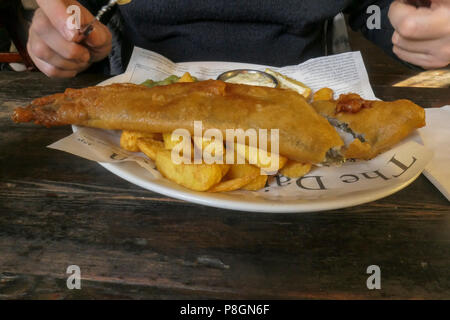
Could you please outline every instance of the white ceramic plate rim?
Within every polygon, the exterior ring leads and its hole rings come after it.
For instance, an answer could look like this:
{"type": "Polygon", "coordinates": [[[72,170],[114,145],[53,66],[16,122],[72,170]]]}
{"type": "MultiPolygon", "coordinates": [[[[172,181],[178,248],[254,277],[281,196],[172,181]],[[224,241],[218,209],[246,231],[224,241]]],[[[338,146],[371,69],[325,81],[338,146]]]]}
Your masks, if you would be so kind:
{"type": "MultiPolygon", "coordinates": [[[[121,163],[107,163],[97,162],[102,166],[112,173],[131,183],[148,190],[174,198],[198,204],[219,208],[243,211],[258,212],[284,213],[305,212],[313,212],[345,208],[362,204],[377,200],[393,194],[403,189],[416,180],[420,173],[403,183],[393,184],[383,188],[362,191],[334,197],[326,197],[319,199],[277,200],[270,200],[262,198],[255,198],[247,199],[240,195],[229,193],[209,193],[192,191],[177,185],[165,179],[153,180],[149,180],[141,177],[132,172],[121,163]]],[[[125,73],[106,80],[97,85],[105,85],[123,82],[127,79],[125,73]]],[[[134,163],[127,163],[139,167],[139,170],[146,171],[145,169],[134,163]]],[[[74,133],[77,129],[77,126],[72,126],[74,133]]]]}

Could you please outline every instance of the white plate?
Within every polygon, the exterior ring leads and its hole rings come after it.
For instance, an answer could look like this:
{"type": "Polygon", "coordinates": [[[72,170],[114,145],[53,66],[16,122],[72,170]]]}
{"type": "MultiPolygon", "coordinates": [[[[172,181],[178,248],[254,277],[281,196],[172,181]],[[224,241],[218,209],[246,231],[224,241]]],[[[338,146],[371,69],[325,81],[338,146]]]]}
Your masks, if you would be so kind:
{"type": "MultiPolygon", "coordinates": [[[[400,183],[393,183],[381,188],[361,191],[355,191],[349,194],[328,196],[317,199],[266,199],[260,196],[257,192],[217,193],[198,192],[189,190],[166,179],[152,180],[149,172],[134,162],[112,163],[98,163],[114,174],[134,184],[146,189],[171,197],[199,204],[220,208],[245,211],[262,212],[311,212],[328,210],[354,206],[376,200],[390,195],[404,188],[413,182],[420,175],[420,171],[409,179],[400,183]]],[[[98,85],[107,85],[113,83],[118,83],[126,81],[125,75],[121,75],[108,79],[98,85]]],[[[77,127],[73,125],[73,130],[76,131],[77,127]]]]}

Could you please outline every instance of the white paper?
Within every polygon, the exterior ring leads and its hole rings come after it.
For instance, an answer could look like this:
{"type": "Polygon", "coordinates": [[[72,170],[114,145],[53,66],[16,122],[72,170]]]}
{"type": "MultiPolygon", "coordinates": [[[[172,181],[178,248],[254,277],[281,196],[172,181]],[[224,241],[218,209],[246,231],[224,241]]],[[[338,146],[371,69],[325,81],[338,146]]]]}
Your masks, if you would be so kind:
{"type": "Polygon", "coordinates": [[[92,128],[81,127],[74,132],[73,134],[58,141],[48,146],[50,148],[70,153],[89,160],[105,163],[118,163],[126,161],[132,161],[137,163],[144,168],[152,173],[155,178],[161,178],[161,174],[157,171],[153,161],[149,159],[142,153],[126,151],[120,147],[120,132],[112,130],[103,130],[92,128]]]}
{"type": "Polygon", "coordinates": [[[163,79],[172,74],[181,75],[186,71],[202,80],[211,79],[216,79],[218,75],[224,72],[235,69],[252,69],[264,71],[268,67],[274,70],[305,83],[315,91],[326,86],[334,90],[337,97],[340,93],[347,93],[351,92],[360,94],[365,99],[372,100],[376,98],[370,85],[368,75],[360,52],[352,52],[312,59],[298,65],[282,67],[282,68],[252,64],[225,62],[200,62],[174,63],[165,57],[157,53],[139,48],[135,48],[126,71],[129,76],[129,81],[135,83],[141,83],[149,78],[156,79],[163,79]]]}
{"type": "MultiPolygon", "coordinates": [[[[407,139],[388,151],[370,161],[347,162],[342,167],[317,167],[304,177],[294,180],[281,176],[271,177],[269,186],[259,191],[235,191],[236,194],[249,194],[271,200],[313,199],[350,194],[366,190],[372,190],[401,185],[420,174],[432,157],[432,153],[422,145],[416,142],[414,136],[407,139]]],[[[327,86],[335,90],[336,94],[354,92],[368,99],[375,99],[361,56],[359,52],[352,52],[343,54],[313,59],[299,65],[273,69],[303,82],[314,90],[327,86]]],[[[225,62],[206,62],[174,63],[159,54],[139,48],[135,48],[126,73],[119,78],[123,82],[141,83],[147,79],[161,80],[172,74],[180,76],[185,72],[189,72],[200,80],[214,79],[220,74],[231,69],[247,68],[263,70],[268,66],[225,62]]],[[[118,163],[126,161],[134,161],[153,174],[147,177],[154,180],[163,179],[156,169],[153,162],[140,153],[133,153],[120,149],[119,142],[120,132],[80,127],[75,133],[49,146],[49,147],[71,153],[90,160],[106,163],[118,163]]]]}
{"type": "Polygon", "coordinates": [[[450,105],[439,108],[432,108],[426,109],[426,127],[419,129],[420,135],[426,146],[434,151],[434,157],[426,167],[424,174],[442,193],[450,202],[450,105]]]}

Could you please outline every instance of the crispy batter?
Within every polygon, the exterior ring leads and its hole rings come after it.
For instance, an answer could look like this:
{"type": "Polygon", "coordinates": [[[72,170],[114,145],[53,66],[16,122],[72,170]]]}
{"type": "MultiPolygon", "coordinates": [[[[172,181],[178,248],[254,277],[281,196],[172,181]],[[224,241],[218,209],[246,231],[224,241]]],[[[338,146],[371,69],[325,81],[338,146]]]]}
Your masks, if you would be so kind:
{"type": "Polygon", "coordinates": [[[408,100],[398,100],[393,102],[373,101],[368,101],[371,107],[359,108],[359,112],[340,112],[336,113],[337,101],[316,101],[311,105],[322,115],[335,120],[342,124],[347,124],[350,129],[356,134],[365,140],[360,142],[357,138],[343,151],[346,158],[364,159],[370,159],[387,150],[403,139],[416,129],[425,126],[425,113],[424,109],[408,100]]]}
{"type": "Polygon", "coordinates": [[[279,129],[280,137],[279,152],[291,159],[307,163],[318,163],[324,161],[326,152],[332,148],[342,146],[343,142],[332,126],[313,109],[302,96],[295,92],[288,90],[225,83],[221,81],[210,80],[192,83],[178,83],[170,85],[150,88],[132,84],[117,84],[79,89],[67,89],[64,94],[58,94],[34,100],[30,106],[16,109],[12,118],[17,122],[33,122],[47,126],[73,124],[108,129],[115,129],[154,132],[169,132],[182,127],[193,133],[193,121],[203,121],[203,129],[216,128],[222,131],[225,136],[225,129],[279,129]]]}

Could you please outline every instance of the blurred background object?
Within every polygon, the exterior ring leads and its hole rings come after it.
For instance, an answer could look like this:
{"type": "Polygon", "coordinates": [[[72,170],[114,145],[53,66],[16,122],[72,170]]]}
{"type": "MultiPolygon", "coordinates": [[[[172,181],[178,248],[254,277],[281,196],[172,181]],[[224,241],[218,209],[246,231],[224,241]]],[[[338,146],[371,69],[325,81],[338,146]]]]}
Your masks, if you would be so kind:
{"type": "Polygon", "coordinates": [[[0,52],[0,57],[1,69],[3,70],[11,68],[11,69],[19,71],[26,70],[31,70],[34,66],[30,58],[26,49],[26,45],[28,36],[28,30],[34,9],[37,7],[34,1],[26,1],[27,9],[23,6],[22,1],[18,0],[0,0],[0,41],[1,45],[0,52]]]}
{"type": "Polygon", "coordinates": [[[394,84],[393,86],[398,87],[419,87],[442,88],[450,88],[450,68],[445,69],[431,70],[421,72],[418,74],[399,82],[394,84]]]}

